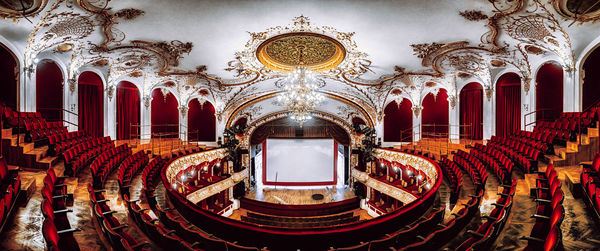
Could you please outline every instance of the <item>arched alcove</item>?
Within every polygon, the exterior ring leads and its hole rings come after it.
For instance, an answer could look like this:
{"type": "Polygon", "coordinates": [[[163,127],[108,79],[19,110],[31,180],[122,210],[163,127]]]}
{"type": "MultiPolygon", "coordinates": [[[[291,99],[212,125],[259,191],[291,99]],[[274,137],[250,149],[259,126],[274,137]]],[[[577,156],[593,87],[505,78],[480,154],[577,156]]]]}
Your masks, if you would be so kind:
{"type": "Polygon", "coordinates": [[[460,109],[460,123],[461,127],[460,130],[461,138],[464,138],[476,140],[481,140],[483,137],[483,87],[478,82],[472,82],[463,87],[460,93],[459,103],[460,109]]]}
{"type": "Polygon", "coordinates": [[[427,94],[422,103],[423,110],[422,111],[422,137],[424,138],[447,137],[448,132],[449,118],[449,104],[447,99],[448,97],[447,91],[444,89],[440,89],[436,96],[432,93],[427,94]]]}
{"type": "Polygon", "coordinates": [[[409,100],[405,98],[398,104],[394,101],[390,103],[385,107],[384,112],[384,141],[391,142],[412,141],[412,130],[413,124],[412,117],[412,104],[409,100]]]}
{"type": "Polygon", "coordinates": [[[121,81],[117,87],[117,139],[121,140],[125,139],[140,138],[140,130],[139,126],[140,122],[140,94],[136,85],[127,81],[121,81]]]}
{"type": "Polygon", "coordinates": [[[63,74],[59,66],[53,60],[44,60],[38,63],[36,71],[36,111],[40,112],[44,118],[50,121],[58,121],[62,119],[63,97],[63,74]]]}
{"type": "Polygon", "coordinates": [[[153,138],[179,138],[179,112],[177,100],[173,94],[169,92],[168,94],[164,95],[160,89],[156,89],[152,92],[151,113],[151,130],[153,138]]]}
{"type": "Polygon", "coordinates": [[[547,62],[539,68],[536,77],[536,111],[541,111],[536,113],[536,120],[553,119],[559,117],[563,110],[563,68],[557,62],[547,62]],[[545,110],[542,113],[541,110],[545,110]]]}
{"type": "Polygon", "coordinates": [[[584,75],[583,80],[583,88],[582,92],[583,106],[583,110],[597,104],[600,100],[600,96],[598,95],[600,92],[600,47],[597,47],[594,51],[590,53],[583,64],[582,70],[584,75]]]}
{"type": "Polygon", "coordinates": [[[198,99],[193,99],[188,103],[189,108],[188,113],[188,141],[215,141],[216,133],[216,125],[215,108],[210,102],[206,101],[202,104],[200,103],[198,99]]]}
{"type": "Polygon", "coordinates": [[[104,109],[103,96],[104,96],[102,79],[95,72],[86,71],[81,73],[78,79],[78,102],[79,106],[78,121],[79,130],[83,130],[93,137],[101,137],[104,135],[103,131],[104,127],[103,119],[104,119],[103,113],[104,109]]]}
{"type": "Polygon", "coordinates": [[[512,72],[503,74],[497,81],[496,86],[496,135],[502,137],[506,137],[520,129],[521,121],[521,80],[519,75],[512,72]]]}
{"type": "Polygon", "coordinates": [[[0,87],[2,90],[0,93],[0,103],[3,103],[15,110],[17,110],[18,92],[19,66],[19,62],[17,58],[12,51],[10,51],[7,47],[0,43],[0,58],[3,60],[0,60],[0,87]]]}

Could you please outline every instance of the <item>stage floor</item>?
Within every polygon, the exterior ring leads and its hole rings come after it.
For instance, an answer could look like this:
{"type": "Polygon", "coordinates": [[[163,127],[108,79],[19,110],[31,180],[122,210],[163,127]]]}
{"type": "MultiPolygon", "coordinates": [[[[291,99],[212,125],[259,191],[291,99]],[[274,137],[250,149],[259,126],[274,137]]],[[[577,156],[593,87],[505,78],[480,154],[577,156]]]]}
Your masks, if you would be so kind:
{"type": "Polygon", "coordinates": [[[341,201],[356,197],[353,190],[349,188],[335,189],[308,189],[304,190],[290,189],[276,189],[266,188],[258,190],[255,188],[245,195],[246,198],[270,203],[288,205],[301,205],[320,204],[341,201]],[[314,200],[312,197],[313,194],[322,194],[324,198],[321,200],[314,200]]]}

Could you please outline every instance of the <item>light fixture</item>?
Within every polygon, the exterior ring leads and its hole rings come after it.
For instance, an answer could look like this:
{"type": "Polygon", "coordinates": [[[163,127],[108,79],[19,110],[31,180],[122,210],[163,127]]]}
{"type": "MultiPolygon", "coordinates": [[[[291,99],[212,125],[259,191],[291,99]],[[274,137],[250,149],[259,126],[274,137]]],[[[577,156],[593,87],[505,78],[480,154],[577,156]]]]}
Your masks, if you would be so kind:
{"type": "Polygon", "coordinates": [[[278,96],[278,101],[289,110],[291,111],[290,118],[300,124],[302,128],[303,123],[311,119],[313,117],[309,114],[315,110],[324,98],[324,96],[316,90],[321,86],[312,71],[303,66],[299,66],[284,79],[284,92],[278,96]]]}

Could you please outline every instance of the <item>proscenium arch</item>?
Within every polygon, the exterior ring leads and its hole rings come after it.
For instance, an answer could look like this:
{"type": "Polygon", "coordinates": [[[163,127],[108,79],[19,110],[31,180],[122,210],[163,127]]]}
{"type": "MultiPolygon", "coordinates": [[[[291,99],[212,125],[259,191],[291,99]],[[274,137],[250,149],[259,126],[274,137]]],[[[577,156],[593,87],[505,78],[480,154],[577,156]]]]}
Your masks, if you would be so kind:
{"type": "MultiPolygon", "coordinates": [[[[253,122],[249,124],[245,133],[243,141],[241,142],[243,147],[250,148],[250,139],[255,130],[262,125],[271,121],[278,119],[287,117],[290,111],[279,111],[281,112],[272,113],[268,114],[257,119],[253,122]]],[[[351,125],[344,120],[332,114],[319,111],[314,111],[310,113],[311,116],[325,120],[336,124],[343,128],[350,137],[350,147],[354,146],[356,142],[355,141],[354,137],[352,137],[353,133],[352,125],[351,125]]]]}
{"type": "MultiPolygon", "coordinates": [[[[268,99],[275,97],[282,92],[274,92],[269,94],[268,94],[252,99],[237,107],[227,119],[226,128],[232,126],[233,122],[233,118],[241,111],[245,108],[255,103],[268,99]]],[[[322,93],[327,97],[334,99],[352,106],[359,110],[367,120],[368,126],[374,127],[373,119],[364,108],[353,102],[341,96],[329,93],[322,93]]],[[[286,113],[290,113],[287,110],[286,113]]]]}

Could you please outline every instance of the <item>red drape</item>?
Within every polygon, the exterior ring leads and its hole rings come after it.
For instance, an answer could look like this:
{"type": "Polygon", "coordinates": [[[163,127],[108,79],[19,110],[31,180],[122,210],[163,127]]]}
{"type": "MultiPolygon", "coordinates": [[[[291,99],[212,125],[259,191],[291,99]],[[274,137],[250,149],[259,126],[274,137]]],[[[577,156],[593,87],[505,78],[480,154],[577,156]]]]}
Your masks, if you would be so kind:
{"type": "Polygon", "coordinates": [[[521,111],[520,107],[521,101],[521,78],[515,73],[506,73],[499,78],[496,84],[497,90],[496,101],[496,136],[505,137],[520,129],[520,125],[521,111]]]}
{"type": "Polygon", "coordinates": [[[133,125],[139,125],[140,117],[140,96],[138,88],[133,83],[126,81],[119,82],[117,89],[117,139],[126,139],[139,138],[139,127],[133,125]]]}
{"type": "Polygon", "coordinates": [[[600,96],[598,95],[600,92],[600,47],[597,47],[586,59],[583,65],[583,70],[585,73],[583,81],[583,109],[586,109],[592,106],[597,104],[600,100],[600,96]]]}
{"type": "Polygon", "coordinates": [[[61,116],[63,105],[63,79],[62,72],[56,63],[50,60],[44,60],[37,65],[36,74],[36,110],[41,113],[46,120],[53,121],[59,121],[63,117],[61,116]]]}
{"type": "Polygon", "coordinates": [[[483,137],[483,129],[482,125],[483,119],[483,88],[479,83],[473,82],[467,85],[461,89],[459,102],[460,110],[461,137],[477,140],[481,140],[483,137]],[[461,125],[467,125],[465,127],[461,125]]]}
{"type": "Polygon", "coordinates": [[[201,105],[198,99],[194,99],[189,102],[188,119],[188,140],[193,141],[215,141],[216,133],[216,123],[215,110],[213,105],[208,101],[201,105]]]}
{"type": "Polygon", "coordinates": [[[17,107],[17,99],[18,77],[19,67],[18,62],[16,58],[12,52],[2,44],[0,44],[0,87],[2,91],[0,91],[0,103],[3,103],[10,107],[14,110],[18,110],[17,107]]]}
{"type": "Polygon", "coordinates": [[[384,141],[391,142],[412,141],[412,130],[413,125],[412,116],[412,103],[408,99],[404,99],[399,106],[395,101],[394,101],[387,105],[384,111],[384,141]]]}
{"type": "Polygon", "coordinates": [[[562,66],[552,63],[545,63],[538,71],[536,78],[536,110],[545,109],[550,109],[550,111],[540,112],[536,113],[536,120],[547,119],[554,119],[559,117],[563,110],[563,71],[562,66]]]}
{"type": "Polygon", "coordinates": [[[160,89],[155,89],[152,94],[151,111],[151,129],[153,137],[163,137],[178,138],[179,128],[179,112],[177,99],[175,97],[172,93],[168,93],[165,98],[160,89]]]}
{"type": "Polygon", "coordinates": [[[103,86],[101,78],[97,74],[87,71],[80,74],[79,79],[78,91],[79,111],[78,115],[79,121],[78,120],[79,130],[85,131],[90,135],[94,137],[103,137],[103,86]]]}
{"type": "Polygon", "coordinates": [[[448,95],[445,89],[440,89],[436,97],[433,93],[430,93],[424,98],[422,106],[423,106],[422,115],[422,126],[423,138],[430,137],[447,137],[449,121],[448,95]]]}

